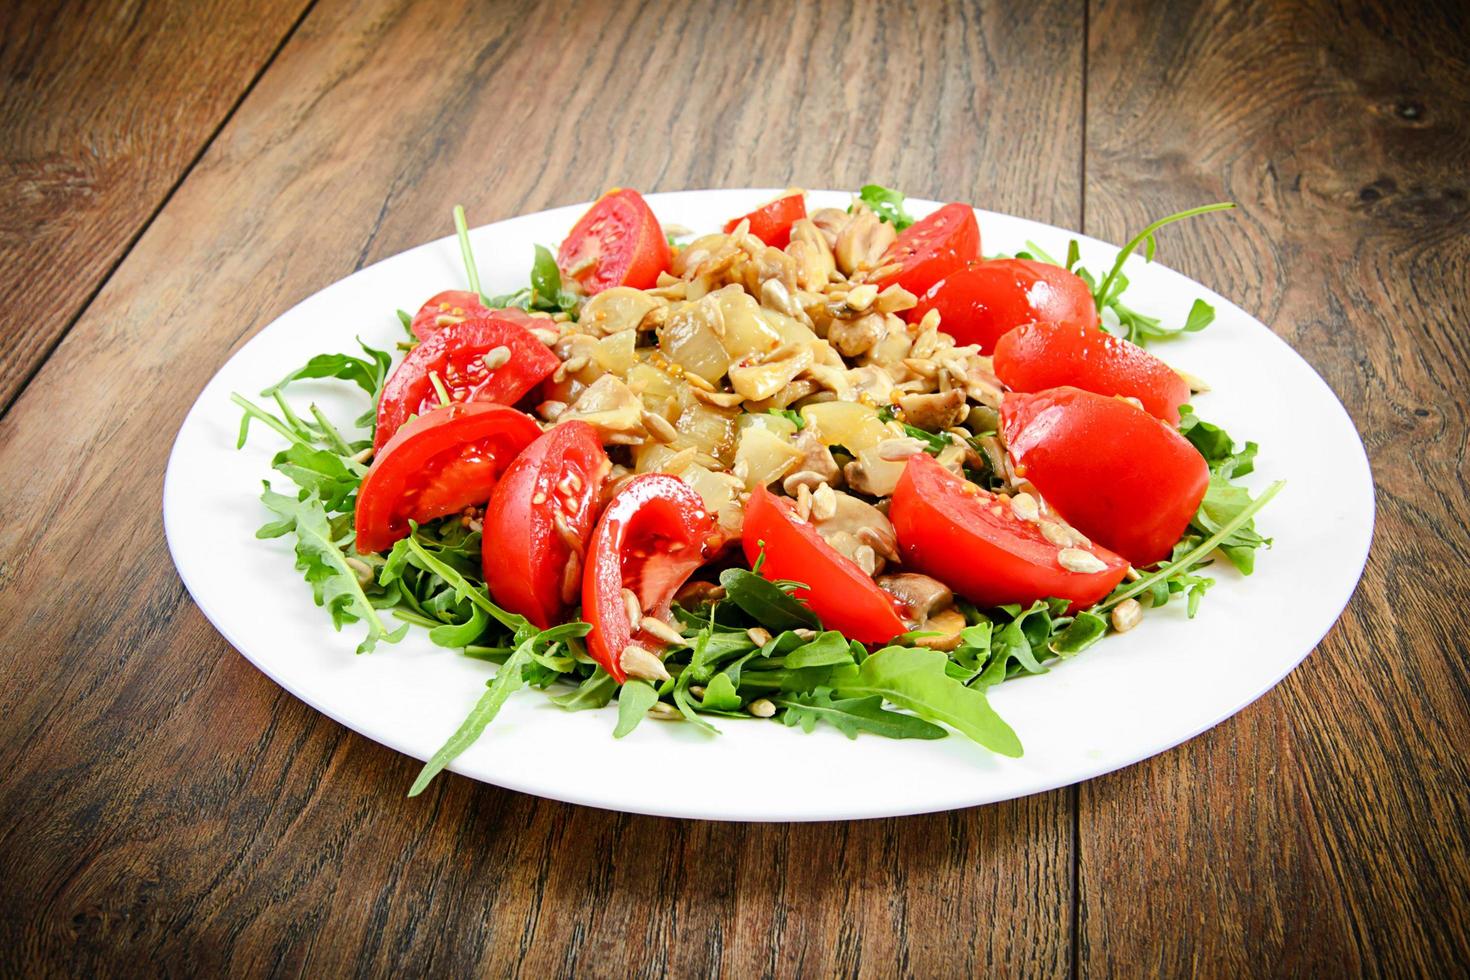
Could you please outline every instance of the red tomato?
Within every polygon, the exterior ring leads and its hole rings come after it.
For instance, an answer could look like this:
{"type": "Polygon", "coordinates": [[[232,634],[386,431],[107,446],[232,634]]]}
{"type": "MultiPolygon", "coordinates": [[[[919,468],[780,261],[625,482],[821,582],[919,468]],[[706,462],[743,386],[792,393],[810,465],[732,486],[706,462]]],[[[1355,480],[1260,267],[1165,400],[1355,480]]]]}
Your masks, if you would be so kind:
{"type": "Polygon", "coordinates": [[[809,523],[795,521],[790,504],[762,487],[755,488],[746,507],[742,543],[747,562],[754,566],[763,549],[765,557],[758,573],[767,579],[798,581],[811,588],[796,589],[793,594],[807,604],[828,629],[835,629],[863,643],[883,643],[908,630],[895,599],[881,588],[857,564],[829,545],[809,523]]]}
{"type": "Polygon", "coordinates": [[[1075,323],[1037,322],[1017,327],[1001,337],[995,346],[994,369],[999,379],[1013,391],[1034,392],[1067,385],[1100,394],[1137,398],[1149,413],[1177,427],[1180,420],[1179,406],[1190,399],[1190,387],[1174,370],[1142,348],[1091,325],[1075,323]]]}
{"type": "Polygon", "coordinates": [[[749,231],[767,245],[783,249],[789,244],[792,225],[807,216],[803,193],[795,193],[780,198],[757,209],[742,217],[731,220],[724,227],[725,234],[732,232],[741,220],[750,220],[749,231]]]}
{"type": "Polygon", "coordinates": [[[1027,604],[1050,596],[1071,600],[1074,609],[1094,604],[1113,590],[1127,571],[1128,561],[1096,544],[1089,551],[1107,567],[1098,572],[1080,573],[1066,569],[1058,562],[1059,548],[1044,537],[1038,524],[1018,517],[1006,500],[952,474],[927,454],[920,453],[909,459],[890,504],[889,516],[895,525],[905,566],[930,575],[977,604],[988,606],[1015,603],[1027,604]]]}
{"type": "Polygon", "coordinates": [[[449,290],[438,293],[425,302],[413,319],[410,327],[412,334],[422,342],[442,327],[491,312],[483,305],[480,295],[472,291],[449,290]]]}
{"type": "Polygon", "coordinates": [[[880,289],[896,283],[916,296],[921,295],[938,281],[971,261],[979,258],[981,243],[980,231],[972,208],[966,204],[950,203],[902,231],[880,261],[880,266],[898,263],[901,268],[878,283],[880,289]]]}
{"type": "Polygon", "coordinates": [[[436,408],[402,426],[374,460],[360,487],[356,509],[357,550],[364,554],[383,551],[409,532],[408,521],[425,522],[487,501],[498,477],[518,454],[542,433],[530,416],[501,405],[473,402],[436,408]]]}
{"type": "Polygon", "coordinates": [[[1099,322],[1097,309],[1085,282],[1064,268],[1047,263],[1020,259],[997,259],[973,263],[936,282],[920,295],[919,304],[906,314],[914,323],[932,308],[938,310],[941,318],[940,329],[953,336],[960,345],[979,344],[983,353],[991,353],[1000,337],[1017,326],[1039,320],[1095,325],[1099,322]]]}
{"type": "Polygon", "coordinates": [[[660,272],[669,270],[671,259],[670,246],[658,221],[640,194],[632,189],[614,189],[603,195],[576,224],[560,247],[557,262],[564,276],[575,279],[588,296],[615,286],[628,286],[641,289],[654,287],[660,272]]]}
{"type": "Polygon", "coordinates": [[[1008,394],[1002,405],[1001,419],[1010,455],[1017,469],[1077,529],[1141,567],[1166,558],[1199,507],[1210,477],[1202,455],[1178,431],[1124,400],[1064,386],[1037,394],[1008,394]]]}
{"type": "Polygon", "coordinates": [[[544,629],[558,623],[580,592],[586,543],[596,520],[603,482],[611,466],[595,429],[583,421],[570,421],[545,432],[517,457],[494,488],[483,521],[483,567],[487,585],[496,602],[544,629]]]}
{"type": "Polygon", "coordinates": [[[656,651],[664,642],[630,621],[622,593],[626,587],[636,595],[643,615],[666,621],[675,592],[705,560],[708,542],[717,529],[699,494],[677,477],[652,472],[631,479],[606,506],[593,534],[582,585],[582,616],[593,627],[587,638],[588,652],[620,685],[627,677],[619,659],[623,650],[635,641],[646,648],[656,651]]]}
{"type": "Polygon", "coordinates": [[[543,344],[501,311],[441,328],[409,352],[385,384],[378,405],[375,450],[383,447],[411,414],[423,414],[441,405],[432,377],[437,375],[453,403],[479,401],[512,404],[556,370],[560,360],[543,344]],[[494,369],[488,368],[484,356],[500,347],[508,348],[508,359],[494,369]]]}

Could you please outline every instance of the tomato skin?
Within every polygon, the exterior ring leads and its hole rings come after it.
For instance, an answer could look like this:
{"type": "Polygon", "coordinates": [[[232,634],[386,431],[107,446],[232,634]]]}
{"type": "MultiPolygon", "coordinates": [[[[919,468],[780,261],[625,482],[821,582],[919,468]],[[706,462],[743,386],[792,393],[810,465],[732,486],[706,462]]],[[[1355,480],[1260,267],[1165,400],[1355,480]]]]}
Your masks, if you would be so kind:
{"type": "Polygon", "coordinates": [[[637,476],[624,485],[604,509],[593,533],[582,584],[582,615],[592,628],[586,639],[589,654],[621,685],[627,678],[619,659],[623,650],[635,640],[653,651],[664,644],[629,620],[621,592],[626,587],[635,593],[644,616],[667,620],[675,592],[707,558],[707,546],[717,527],[698,493],[684,481],[666,474],[651,473],[637,476]]]}
{"type": "Polygon", "coordinates": [[[483,524],[482,559],[485,578],[493,599],[504,608],[523,615],[540,628],[546,629],[561,621],[570,602],[563,587],[569,575],[580,589],[583,557],[598,514],[603,483],[612,466],[592,425],[581,421],[569,421],[548,430],[522,451],[497,483],[487,505],[483,524]],[[556,526],[559,513],[565,533],[556,526]],[[574,549],[569,537],[580,543],[574,549]]]}
{"type": "Polygon", "coordinates": [[[764,550],[759,574],[768,579],[799,581],[812,588],[797,589],[792,594],[806,603],[826,627],[864,643],[883,643],[908,630],[895,599],[881,588],[858,565],[829,545],[811,525],[793,520],[791,505],[763,487],[755,488],[746,507],[742,543],[746,560],[753,568],[764,550]]]}
{"type": "MultiPolygon", "coordinates": [[[[902,268],[877,283],[880,290],[896,283],[916,296],[921,295],[937,282],[980,256],[981,236],[973,208],[962,203],[949,203],[901,232],[880,261],[879,266],[898,263],[902,268]]],[[[917,318],[906,315],[910,322],[917,322],[917,318]]]]}
{"type": "Polygon", "coordinates": [[[421,342],[448,324],[488,314],[490,310],[484,305],[479,294],[472,291],[446,290],[435,295],[423,304],[412,320],[410,330],[421,342]]]}
{"type": "Polygon", "coordinates": [[[436,372],[453,402],[479,401],[512,404],[556,370],[561,361],[513,318],[499,312],[439,328],[407,354],[386,382],[379,401],[374,450],[380,450],[410,415],[425,413],[441,404],[430,375],[436,372]],[[490,371],[482,359],[483,355],[501,345],[509,349],[510,357],[502,366],[490,371]]]}
{"type": "Polygon", "coordinates": [[[1010,454],[1018,474],[1030,480],[1047,500],[1077,529],[1141,567],[1165,559],[1197,510],[1210,479],[1207,464],[1193,445],[1173,428],[1124,400],[1063,386],[1037,394],[1010,394],[1002,403],[1001,419],[1010,454]]]}
{"type": "Polygon", "coordinates": [[[408,521],[425,522],[488,501],[497,478],[524,448],[540,435],[540,427],[527,415],[505,406],[479,402],[439,407],[403,425],[376,456],[359,489],[355,520],[358,552],[365,554],[383,551],[409,532],[408,521]]]}
{"type": "Polygon", "coordinates": [[[891,501],[889,516],[895,526],[904,565],[934,577],[977,604],[988,606],[1010,603],[1028,604],[1051,596],[1071,600],[1073,610],[1091,605],[1111,592],[1126,573],[1128,561],[1098,545],[1089,550],[1107,566],[1103,572],[1081,573],[1065,570],[1058,562],[1058,547],[1045,539],[1037,524],[1017,518],[1006,501],[949,472],[929,455],[920,453],[909,459],[891,501]]]}
{"type": "Polygon", "coordinates": [[[914,323],[932,308],[940,312],[940,329],[954,337],[958,345],[979,344],[982,353],[991,353],[1002,336],[1018,326],[1040,320],[1097,326],[1099,320],[1096,306],[1084,280],[1065,269],[1048,263],[1017,259],[998,259],[975,262],[946,276],[918,295],[918,305],[906,313],[914,323]]]}
{"type": "Polygon", "coordinates": [[[759,208],[740,218],[733,219],[726,224],[723,230],[727,234],[733,231],[741,220],[749,220],[749,231],[768,246],[784,249],[789,243],[792,225],[807,216],[803,193],[795,193],[780,198],[759,208]]]}
{"type": "Polygon", "coordinates": [[[1002,336],[994,348],[994,370],[999,379],[1013,391],[1034,392],[1067,385],[1104,395],[1138,398],[1147,412],[1176,427],[1180,420],[1179,406],[1190,399],[1189,385],[1165,363],[1138,346],[1098,328],[1074,323],[1037,322],[1017,327],[1002,336]]]}
{"type": "Polygon", "coordinates": [[[640,194],[632,189],[614,189],[600,197],[571,230],[558,251],[557,263],[563,274],[577,281],[586,295],[591,296],[615,285],[644,289],[655,286],[659,273],[669,270],[672,258],[670,246],[658,221],[640,194]],[[589,259],[594,260],[588,268],[571,274],[589,259]]]}

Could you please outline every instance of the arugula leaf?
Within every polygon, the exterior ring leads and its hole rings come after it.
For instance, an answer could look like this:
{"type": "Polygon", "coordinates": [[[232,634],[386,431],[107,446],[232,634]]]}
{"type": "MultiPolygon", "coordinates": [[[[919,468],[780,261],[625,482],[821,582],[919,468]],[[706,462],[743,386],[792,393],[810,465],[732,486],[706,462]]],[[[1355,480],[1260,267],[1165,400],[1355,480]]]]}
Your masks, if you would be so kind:
{"type": "Polygon", "coordinates": [[[359,338],[358,342],[369,358],[365,359],[345,354],[320,354],[313,357],[304,365],[289,373],[276,383],[260,392],[261,397],[272,397],[296,380],[333,378],[352,382],[375,399],[387,376],[392,359],[391,354],[370,347],[359,338]]]}
{"type": "Polygon", "coordinates": [[[726,590],[728,599],[768,630],[788,630],[798,628],[820,628],[820,622],[810,608],[773,583],[750,571],[739,568],[729,568],[720,573],[720,583],[726,590]]]}
{"type": "Polygon", "coordinates": [[[484,633],[489,621],[489,615],[478,607],[471,605],[467,619],[463,622],[442,624],[429,629],[429,639],[436,645],[451,648],[462,648],[470,646],[484,633]]]}
{"type": "Polygon", "coordinates": [[[829,689],[821,688],[809,694],[796,694],[774,699],[777,706],[783,708],[780,719],[786,725],[800,728],[810,734],[820,720],[830,724],[851,739],[864,732],[896,739],[914,738],[935,739],[946,737],[945,729],[912,715],[886,710],[882,706],[883,698],[878,695],[833,700],[829,689]]]}
{"type": "Polygon", "coordinates": [[[618,692],[619,686],[613,677],[599,666],[574,691],[551,698],[552,702],[569,711],[577,711],[589,709],[599,709],[607,705],[618,692]]]}
{"type": "Polygon", "coordinates": [[[843,634],[837,631],[826,631],[787,654],[783,660],[787,669],[798,669],[811,667],[842,666],[855,664],[849,641],[843,634]]]}
{"type": "Polygon", "coordinates": [[[315,493],[328,513],[351,513],[354,507],[352,502],[363,478],[362,468],[350,465],[334,452],[308,448],[294,442],[273,459],[273,468],[285,475],[304,491],[315,493]]]}
{"type": "MultiPolygon", "coordinates": [[[[414,524],[412,533],[395,544],[394,554],[402,547],[406,550],[408,561],[444,580],[459,599],[469,601],[516,633],[518,638],[535,629],[525,617],[504,610],[489,599],[487,590],[473,585],[456,569],[430,552],[419,539],[418,526],[414,524]]],[[[583,627],[580,636],[591,630],[587,623],[573,623],[568,625],[583,627]]]]}
{"type": "Polygon", "coordinates": [[[1052,652],[1063,658],[1074,656],[1094,644],[1106,634],[1107,622],[1103,617],[1084,610],[1078,614],[1069,625],[1051,639],[1049,647],[1052,652]]]}
{"type": "Polygon", "coordinates": [[[460,726],[443,746],[428,760],[407,794],[410,798],[421,794],[435,776],[479,738],[494,719],[509,696],[525,684],[524,669],[531,659],[530,652],[534,640],[530,638],[521,643],[488,683],[488,688],[460,726]]]}
{"type": "Polygon", "coordinates": [[[267,484],[261,500],[282,519],[257,532],[257,537],[276,536],[293,530],[296,535],[296,565],[311,586],[316,604],[327,607],[337,631],[346,623],[363,622],[369,631],[357,649],[359,653],[371,652],[379,641],[397,642],[407,633],[408,624],[390,632],[366,595],[346,554],[333,537],[327,515],[319,498],[312,491],[300,499],[273,492],[267,484]]]}
{"type": "Polygon", "coordinates": [[[628,679],[622,686],[618,694],[618,703],[619,717],[613,734],[615,738],[621,738],[632,732],[646,716],[647,712],[660,699],[656,689],[646,681],[635,679],[628,679]]]}
{"type": "Polygon", "coordinates": [[[1156,232],[1168,224],[1202,214],[1235,208],[1234,202],[1223,202],[1198,207],[1175,213],[1151,223],[1126,243],[1118,254],[1111,269],[1094,291],[1094,299],[1100,309],[1121,293],[1124,286],[1116,286],[1125,261],[1140,245],[1144,246],[1145,262],[1152,262],[1156,248],[1156,232]]]}
{"type": "Polygon", "coordinates": [[[1133,582],[1120,585],[1114,592],[1090,611],[1097,613],[1106,612],[1125,600],[1152,590],[1157,585],[1186,574],[1208,558],[1210,554],[1233,534],[1245,526],[1286,484],[1279,480],[1270,485],[1263,493],[1208,537],[1133,582]]]}
{"type": "Polygon", "coordinates": [[[900,192],[875,184],[868,184],[861,187],[859,194],[860,200],[873,210],[881,220],[893,224],[896,230],[902,231],[912,225],[915,220],[904,208],[906,196],[900,192]]]}
{"type": "Polygon", "coordinates": [[[708,711],[724,711],[731,712],[739,710],[742,705],[742,701],[730,676],[725,671],[714,675],[705,687],[705,692],[701,700],[701,707],[708,711]]]}
{"type": "Polygon", "coordinates": [[[996,714],[982,691],[966,686],[946,673],[948,657],[942,652],[922,648],[888,647],[871,654],[860,667],[840,670],[833,674],[834,694],[846,698],[877,695],[898,707],[908,709],[925,718],[946,724],[999,755],[1018,757],[1022,754],[1021,744],[1010,726],[996,714]]]}

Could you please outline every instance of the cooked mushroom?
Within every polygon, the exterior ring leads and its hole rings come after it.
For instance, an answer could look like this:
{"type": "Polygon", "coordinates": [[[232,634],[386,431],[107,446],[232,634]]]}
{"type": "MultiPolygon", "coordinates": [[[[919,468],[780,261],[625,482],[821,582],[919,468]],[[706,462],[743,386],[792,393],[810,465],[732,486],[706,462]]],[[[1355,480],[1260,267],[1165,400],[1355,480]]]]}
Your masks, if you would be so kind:
{"type": "Polygon", "coordinates": [[[827,543],[846,556],[856,561],[872,574],[880,573],[885,562],[898,560],[896,532],[888,518],[874,506],[848,494],[828,488],[822,495],[832,494],[823,508],[813,507],[811,514],[812,525],[827,543]]]}
{"type": "Polygon", "coordinates": [[[950,608],[934,614],[918,626],[919,630],[926,632],[934,632],[941,635],[922,637],[915,640],[916,645],[944,651],[953,650],[962,643],[961,632],[966,626],[965,616],[957,608],[950,608]]]}
{"type": "Polygon", "coordinates": [[[912,394],[901,397],[899,404],[906,422],[919,428],[931,431],[940,431],[956,425],[968,414],[964,392],[958,389],[952,389],[948,391],[929,394],[912,394]]]}
{"type": "Polygon", "coordinates": [[[829,325],[827,339],[843,356],[856,357],[869,351],[883,337],[885,330],[884,315],[877,313],[866,313],[853,319],[833,319],[829,325]]]}
{"type": "Polygon", "coordinates": [[[929,576],[911,572],[902,572],[880,576],[876,583],[904,604],[910,620],[921,624],[933,614],[953,606],[953,594],[949,587],[929,576]]]}
{"type": "Polygon", "coordinates": [[[803,455],[782,487],[787,493],[794,494],[798,483],[807,483],[812,490],[818,484],[838,484],[840,477],[840,471],[829,449],[825,446],[812,429],[802,429],[793,444],[803,455]]]}
{"type": "Polygon", "coordinates": [[[559,423],[575,419],[587,422],[597,428],[605,441],[613,441],[611,437],[619,437],[616,441],[627,442],[631,436],[641,439],[645,432],[642,421],[643,403],[624,382],[607,373],[601,377],[578,396],[576,400],[556,419],[559,423]]]}

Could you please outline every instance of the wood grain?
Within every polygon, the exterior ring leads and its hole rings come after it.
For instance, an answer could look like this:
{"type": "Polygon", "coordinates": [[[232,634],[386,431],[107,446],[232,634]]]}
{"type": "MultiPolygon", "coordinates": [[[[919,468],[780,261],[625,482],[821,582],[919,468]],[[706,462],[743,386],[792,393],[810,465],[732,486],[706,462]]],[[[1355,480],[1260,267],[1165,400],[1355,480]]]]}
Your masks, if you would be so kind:
{"type": "Polygon", "coordinates": [[[1064,974],[1071,967],[1073,812],[1071,791],[947,815],[840,825],[742,826],[636,818],[555,804],[448,777],[416,802],[402,797],[417,765],[342,729],[283,693],[225,645],[185,596],[164,550],[157,503],[169,440],[194,395],[234,347],[293,303],[365,263],[445,232],[450,204],[463,201],[477,221],[589,198],[613,182],[655,190],[731,184],[853,187],[871,178],[1064,224],[1080,222],[1083,11],[1077,3],[1041,2],[1019,9],[759,4],[503,4],[322,0],[0,424],[0,909],[0,973],[130,973],[141,964],[175,973],[675,974],[1064,974]]]}
{"type": "Polygon", "coordinates": [[[1365,439],[1377,483],[1377,538],[1363,583],[1347,614],[1314,654],[1279,687],[1230,722],[1160,758],[1081,786],[1079,972],[1307,976],[1464,974],[1470,970],[1470,773],[1463,749],[1470,735],[1461,611],[1470,595],[1465,389],[1470,373],[1464,318],[1470,306],[1470,14],[1464,4],[1184,3],[1154,7],[1094,1],[1089,16],[1085,230],[1117,240],[1152,217],[1205,201],[1233,198],[1242,206],[1235,218],[1172,228],[1164,246],[1167,262],[1242,303],[1306,355],[1343,399],[1365,439]]]}
{"type": "Polygon", "coordinates": [[[188,3],[98,2],[9,2],[0,21],[0,201],[0,307],[6,314],[0,338],[0,414],[8,406],[202,150],[306,8],[307,0],[202,0],[188,3]]]}

